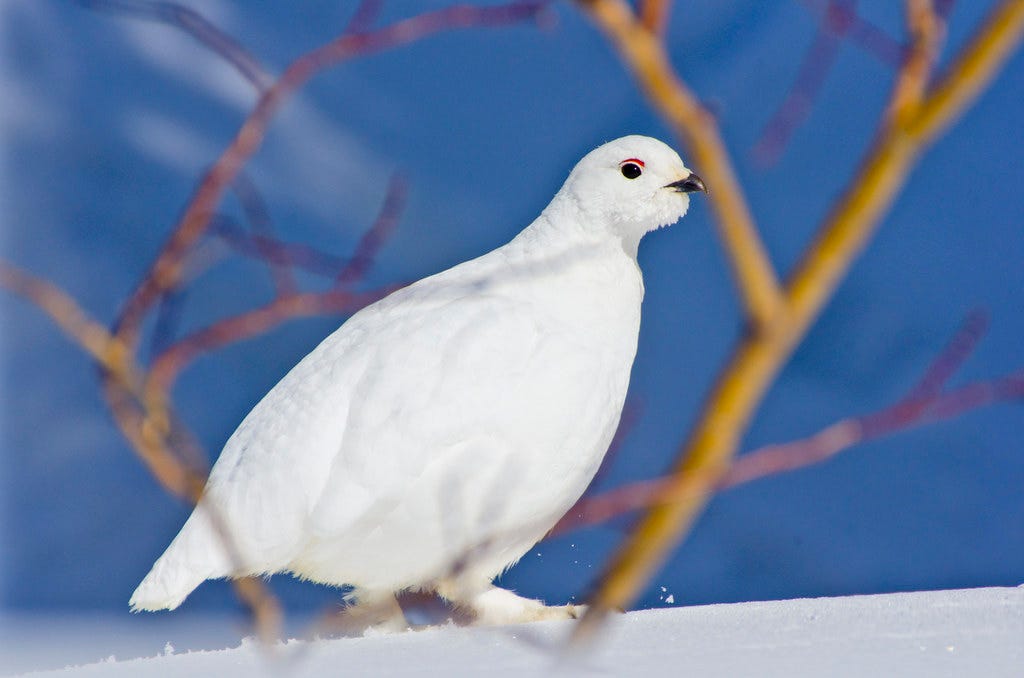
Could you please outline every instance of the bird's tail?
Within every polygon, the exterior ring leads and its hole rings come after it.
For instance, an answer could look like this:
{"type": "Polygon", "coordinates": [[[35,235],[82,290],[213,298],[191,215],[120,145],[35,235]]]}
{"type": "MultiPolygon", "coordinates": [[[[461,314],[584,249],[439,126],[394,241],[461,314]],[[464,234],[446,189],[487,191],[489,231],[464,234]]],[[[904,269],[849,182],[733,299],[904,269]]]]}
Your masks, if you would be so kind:
{"type": "Polygon", "coordinates": [[[129,603],[133,612],[146,611],[171,610],[176,609],[194,589],[207,579],[223,577],[231,573],[230,561],[224,544],[201,505],[193,513],[174,540],[133,593],[129,603]]]}

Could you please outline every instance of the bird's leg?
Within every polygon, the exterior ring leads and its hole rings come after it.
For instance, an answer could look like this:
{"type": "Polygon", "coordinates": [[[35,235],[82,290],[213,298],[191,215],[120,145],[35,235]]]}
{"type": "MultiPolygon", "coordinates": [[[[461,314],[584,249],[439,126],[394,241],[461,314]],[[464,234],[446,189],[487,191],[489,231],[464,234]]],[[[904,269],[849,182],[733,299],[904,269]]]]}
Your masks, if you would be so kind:
{"type": "Polygon", "coordinates": [[[542,601],[522,597],[510,591],[488,583],[484,588],[467,589],[457,585],[443,585],[438,588],[438,593],[462,609],[471,613],[473,625],[504,625],[545,620],[572,619],[578,618],[585,610],[584,606],[571,604],[556,606],[547,606],[542,601]]]}
{"type": "Polygon", "coordinates": [[[371,629],[388,633],[408,630],[409,625],[395,595],[389,591],[367,591],[363,589],[357,589],[347,597],[356,599],[354,603],[350,603],[339,615],[338,624],[342,634],[348,636],[360,636],[371,629]]]}

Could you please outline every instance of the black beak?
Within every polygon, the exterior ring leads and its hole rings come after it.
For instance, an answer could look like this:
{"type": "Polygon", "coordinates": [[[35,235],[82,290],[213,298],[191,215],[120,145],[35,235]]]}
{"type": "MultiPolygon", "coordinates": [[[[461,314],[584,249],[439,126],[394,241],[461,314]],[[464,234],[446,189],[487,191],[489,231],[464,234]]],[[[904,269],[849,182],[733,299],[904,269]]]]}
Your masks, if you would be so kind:
{"type": "Polygon", "coordinates": [[[679,192],[689,193],[698,191],[707,193],[707,189],[704,183],[700,177],[692,172],[688,177],[671,183],[666,185],[665,188],[672,188],[679,192]]]}

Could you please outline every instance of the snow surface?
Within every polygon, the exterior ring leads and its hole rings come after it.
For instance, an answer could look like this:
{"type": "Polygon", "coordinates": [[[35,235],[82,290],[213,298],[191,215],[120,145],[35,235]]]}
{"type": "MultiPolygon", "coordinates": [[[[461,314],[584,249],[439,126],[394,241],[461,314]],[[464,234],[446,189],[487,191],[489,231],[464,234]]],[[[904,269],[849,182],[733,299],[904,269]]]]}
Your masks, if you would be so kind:
{"type": "Polygon", "coordinates": [[[158,656],[138,659],[105,659],[112,647],[129,644],[123,628],[99,629],[94,623],[89,634],[56,624],[35,626],[36,648],[24,645],[29,629],[9,617],[0,624],[0,655],[4,672],[25,670],[24,662],[34,656],[37,668],[49,665],[86,639],[97,663],[30,674],[36,676],[227,676],[278,675],[297,676],[372,675],[517,676],[551,672],[557,675],[844,676],[888,675],[909,676],[1024,676],[1024,587],[973,589],[747,603],[638,611],[616,617],[592,650],[570,658],[560,654],[561,643],[571,628],[571,622],[551,622],[500,628],[434,628],[423,631],[345,639],[294,641],[268,649],[249,639],[234,649],[205,650],[231,627],[196,626],[194,621],[150,634],[158,656]],[[23,663],[20,669],[13,668],[12,659],[23,663]],[[214,633],[202,641],[204,629],[214,633]]]}

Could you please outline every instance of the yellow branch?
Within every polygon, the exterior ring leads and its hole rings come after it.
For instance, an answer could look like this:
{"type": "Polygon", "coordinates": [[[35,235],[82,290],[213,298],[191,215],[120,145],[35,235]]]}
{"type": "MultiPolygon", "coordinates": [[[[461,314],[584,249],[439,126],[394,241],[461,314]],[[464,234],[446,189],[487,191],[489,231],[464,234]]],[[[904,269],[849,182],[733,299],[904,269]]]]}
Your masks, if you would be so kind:
{"type": "MultiPolygon", "coordinates": [[[[69,295],[52,283],[29,274],[0,260],[0,285],[25,298],[49,316],[73,342],[94,359],[103,372],[104,393],[116,423],[137,454],[161,485],[170,492],[194,503],[201,497],[206,475],[183,463],[169,446],[168,437],[171,416],[164,396],[145,396],[141,371],[131,359],[124,343],[85,313],[69,295]]],[[[277,637],[281,619],[280,606],[264,584],[259,579],[245,578],[233,582],[240,597],[251,610],[261,638],[269,640],[277,637]]],[[[235,553],[234,543],[225,526],[218,524],[218,531],[229,551],[235,553]]]]}
{"type": "MultiPolygon", "coordinates": [[[[989,16],[982,29],[954,62],[952,69],[930,95],[915,104],[910,96],[911,110],[906,115],[889,116],[859,172],[813,242],[786,289],[784,320],[767,332],[750,335],[741,342],[706,403],[702,417],[690,440],[679,449],[674,475],[689,488],[680,501],[651,508],[614,556],[573,637],[577,641],[590,635],[609,611],[628,606],[692,525],[714,487],[729,468],[739,441],[770,383],[786,361],[874,231],[884,212],[888,209],[923,149],[973,101],[1008,57],[1024,31],[1024,0],[1006,0],[989,16]]],[[[904,79],[898,79],[893,99],[905,92],[904,79]]],[[[918,50],[929,44],[919,40],[918,50]]],[[[668,118],[674,113],[660,108],[668,118]]]]}
{"type": "Polygon", "coordinates": [[[938,54],[943,31],[941,20],[935,11],[932,0],[906,0],[906,17],[911,36],[911,48],[899,73],[889,109],[889,118],[896,124],[904,124],[909,116],[913,115],[924,96],[933,67],[938,54]]]}
{"type": "Polygon", "coordinates": [[[4,262],[0,262],[0,285],[22,296],[48,315],[53,321],[73,342],[94,359],[104,375],[105,395],[111,407],[115,422],[159,482],[172,493],[195,501],[201,489],[203,478],[180,463],[166,446],[165,428],[155,429],[152,421],[170,421],[165,401],[150,402],[145,410],[141,405],[145,381],[140,368],[131,358],[126,345],[103,326],[89,317],[70,296],[51,282],[38,278],[4,262]]]}
{"type": "Polygon", "coordinates": [[[89,318],[72,298],[54,284],[25,272],[0,260],[0,285],[21,296],[46,313],[61,330],[104,368],[119,380],[133,387],[139,387],[142,382],[139,369],[130,362],[128,349],[123,342],[114,339],[105,327],[89,318]]]}
{"type": "Polygon", "coordinates": [[[913,120],[908,123],[908,132],[923,139],[931,140],[947,128],[991,81],[1019,43],[1024,29],[1024,3],[1020,0],[1005,0],[992,14],[981,31],[973,39],[920,108],[913,120]]]}

